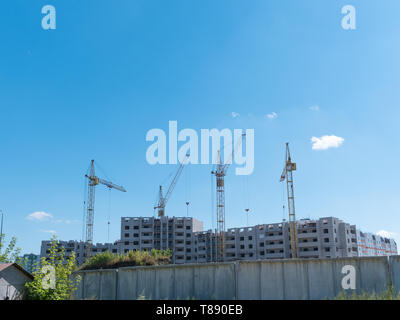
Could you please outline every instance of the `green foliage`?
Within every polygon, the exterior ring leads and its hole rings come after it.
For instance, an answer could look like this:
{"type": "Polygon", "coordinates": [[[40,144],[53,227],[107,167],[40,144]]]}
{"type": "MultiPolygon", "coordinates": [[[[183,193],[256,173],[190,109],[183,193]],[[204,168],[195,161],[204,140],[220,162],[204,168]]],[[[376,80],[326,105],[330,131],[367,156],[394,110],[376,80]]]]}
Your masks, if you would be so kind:
{"type": "Polygon", "coordinates": [[[0,263],[17,263],[21,265],[23,265],[23,261],[20,257],[21,249],[16,247],[17,238],[16,237],[12,237],[3,254],[3,250],[5,238],[5,235],[3,234],[1,235],[0,248],[0,263]]]}
{"type": "Polygon", "coordinates": [[[145,251],[128,251],[126,255],[120,254],[114,254],[108,251],[93,256],[87,261],[82,265],[81,270],[89,270],[100,269],[115,268],[129,266],[141,266],[162,265],[169,264],[171,260],[171,250],[160,250],[152,249],[151,252],[145,251]]]}
{"type": "Polygon", "coordinates": [[[352,293],[344,292],[346,291],[341,291],[335,299],[336,300],[400,300],[400,292],[396,297],[396,291],[394,287],[395,286],[388,286],[390,287],[386,290],[378,294],[374,292],[371,293],[365,292],[358,294],[354,291],[352,293]]]}
{"type": "Polygon", "coordinates": [[[40,262],[40,268],[38,268],[33,272],[34,280],[31,282],[25,284],[26,290],[24,298],[28,300],[64,300],[71,299],[74,291],[75,291],[80,280],[80,276],[76,276],[73,281],[71,276],[72,272],[76,270],[77,268],[75,261],[75,253],[73,252],[69,258],[65,260],[65,249],[63,246],[59,246],[55,237],[53,237],[49,251],[49,255],[48,259],[42,258],[40,262]],[[53,287],[50,275],[50,271],[42,272],[44,267],[47,268],[53,268],[55,277],[55,281],[53,287]]]}

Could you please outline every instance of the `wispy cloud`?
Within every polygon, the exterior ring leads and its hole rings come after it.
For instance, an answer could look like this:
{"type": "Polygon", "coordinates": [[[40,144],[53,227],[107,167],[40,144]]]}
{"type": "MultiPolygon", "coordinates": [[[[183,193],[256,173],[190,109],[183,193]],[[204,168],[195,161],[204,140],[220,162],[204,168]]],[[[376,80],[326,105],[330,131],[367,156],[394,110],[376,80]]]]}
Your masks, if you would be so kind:
{"type": "Polygon", "coordinates": [[[27,216],[27,219],[33,221],[38,221],[45,222],[43,221],[49,222],[52,224],[60,224],[64,223],[70,225],[68,224],[73,224],[81,221],[74,219],[73,220],[69,219],[56,219],[52,214],[42,211],[37,211],[32,213],[27,216]]]}
{"type": "Polygon", "coordinates": [[[53,219],[53,218],[52,214],[41,211],[36,211],[38,212],[34,212],[28,215],[27,218],[29,220],[43,221],[47,221],[53,219]]]}
{"type": "Polygon", "coordinates": [[[233,118],[236,118],[240,116],[240,114],[236,112],[232,112],[231,115],[233,118]]]}
{"type": "Polygon", "coordinates": [[[267,114],[266,113],[265,118],[273,120],[271,119],[274,119],[278,117],[278,116],[276,112],[272,112],[272,113],[267,114]]]}
{"type": "Polygon", "coordinates": [[[397,233],[384,230],[381,230],[376,233],[376,234],[382,237],[387,238],[392,238],[397,235],[397,233]]]}
{"type": "Polygon", "coordinates": [[[54,230],[39,230],[44,233],[56,234],[57,232],[54,230]]]}
{"type": "Polygon", "coordinates": [[[318,112],[320,109],[321,108],[317,105],[312,105],[314,106],[309,107],[310,110],[316,112],[318,112]]]}
{"type": "Polygon", "coordinates": [[[324,135],[324,136],[317,138],[319,137],[312,137],[311,139],[312,145],[312,149],[315,150],[325,150],[331,148],[336,148],[340,146],[344,141],[344,138],[333,135],[324,135]]]}

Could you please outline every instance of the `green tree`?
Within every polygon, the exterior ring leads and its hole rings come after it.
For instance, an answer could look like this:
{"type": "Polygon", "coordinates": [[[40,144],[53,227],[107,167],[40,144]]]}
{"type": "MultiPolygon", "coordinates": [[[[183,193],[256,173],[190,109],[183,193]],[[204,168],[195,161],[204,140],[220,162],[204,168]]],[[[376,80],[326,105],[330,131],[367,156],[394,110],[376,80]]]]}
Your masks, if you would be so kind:
{"type": "Polygon", "coordinates": [[[25,284],[26,289],[24,298],[28,300],[67,300],[72,298],[72,294],[76,289],[81,279],[80,276],[72,277],[72,272],[77,269],[74,252],[65,260],[65,247],[58,245],[57,237],[53,237],[49,251],[49,255],[47,259],[43,257],[40,262],[40,267],[33,272],[34,280],[25,284]]]}
{"type": "Polygon", "coordinates": [[[16,247],[17,239],[16,237],[12,237],[7,246],[4,245],[5,239],[5,235],[3,234],[1,235],[0,248],[0,263],[17,263],[21,265],[23,264],[23,262],[20,256],[21,250],[20,248],[16,247]],[[3,253],[3,248],[4,246],[5,248],[4,252],[3,253]]]}

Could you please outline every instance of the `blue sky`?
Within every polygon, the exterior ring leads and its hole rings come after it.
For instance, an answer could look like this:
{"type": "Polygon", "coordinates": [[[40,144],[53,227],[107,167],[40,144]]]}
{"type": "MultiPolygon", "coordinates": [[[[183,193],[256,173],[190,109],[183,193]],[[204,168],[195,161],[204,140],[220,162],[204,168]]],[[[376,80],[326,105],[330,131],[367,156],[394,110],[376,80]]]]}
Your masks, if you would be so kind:
{"type": "MultiPolygon", "coordinates": [[[[226,180],[226,227],[246,226],[245,208],[250,207],[249,225],[282,221],[283,189],[279,179],[283,167],[284,145],[288,140],[298,171],[294,174],[297,218],[336,216],[368,232],[389,231],[400,242],[400,214],[398,204],[399,174],[395,164],[398,157],[400,84],[399,1],[356,0],[346,1],[293,0],[265,1],[212,0],[198,1],[177,0],[63,1],[16,0],[3,2],[0,14],[0,36],[2,43],[0,54],[0,208],[5,212],[4,231],[8,237],[15,236],[24,253],[39,253],[41,240],[50,239],[52,230],[62,239],[81,239],[85,174],[92,157],[106,170],[98,174],[126,187],[128,193],[110,192],[103,186],[98,186],[96,192],[94,241],[107,242],[107,215],[111,216],[110,241],[120,238],[120,216],[152,216],[159,186],[177,167],[173,165],[150,166],[144,155],[150,143],[145,141],[146,132],[154,127],[168,130],[168,120],[178,120],[178,129],[225,128],[255,129],[255,171],[248,177],[235,176],[231,167],[226,180]],[[341,26],[341,7],[347,4],[353,4],[357,11],[357,30],[345,31],[341,26]],[[55,5],[58,29],[46,31],[41,28],[41,8],[47,4],[55,5]],[[345,139],[340,146],[322,150],[313,150],[311,138],[332,135],[345,139]],[[27,219],[35,211],[52,215],[46,219],[27,219]]],[[[205,229],[212,228],[211,165],[190,165],[185,168],[166,209],[166,215],[186,216],[186,201],[190,201],[189,214],[203,221],[205,229]]]]}

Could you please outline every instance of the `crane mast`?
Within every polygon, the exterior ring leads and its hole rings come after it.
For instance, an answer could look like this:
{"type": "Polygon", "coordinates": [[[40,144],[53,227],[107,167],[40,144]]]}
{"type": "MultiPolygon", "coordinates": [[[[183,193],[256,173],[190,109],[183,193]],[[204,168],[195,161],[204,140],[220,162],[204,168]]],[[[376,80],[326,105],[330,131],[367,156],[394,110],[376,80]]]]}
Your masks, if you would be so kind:
{"type": "Polygon", "coordinates": [[[217,206],[216,211],[217,220],[216,241],[217,239],[216,261],[224,261],[225,255],[225,197],[225,190],[224,179],[227,173],[228,168],[232,162],[233,155],[241,143],[245,134],[242,134],[242,138],[237,143],[230,157],[229,161],[223,164],[221,158],[220,151],[218,151],[218,163],[215,170],[210,173],[216,176],[216,202],[217,206]]]}
{"type": "Polygon", "coordinates": [[[91,160],[90,175],[85,175],[86,178],[88,178],[88,197],[87,202],[86,225],[86,240],[85,238],[86,245],[86,251],[85,249],[86,259],[90,258],[91,249],[93,242],[93,237],[94,215],[95,191],[95,185],[102,184],[106,186],[111,189],[113,188],[122,192],[126,192],[125,188],[100,178],[95,175],[94,160],[91,160]]]}
{"type": "Polygon", "coordinates": [[[291,162],[291,157],[289,147],[289,143],[286,143],[286,148],[285,165],[280,179],[280,183],[286,179],[287,189],[288,204],[289,220],[290,244],[291,252],[291,258],[298,258],[298,242],[296,222],[295,213],[294,192],[293,183],[293,173],[296,169],[296,163],[291,162]]]}
{"type": "Polygon", "coordinates": [[[226,174],[226,170],[221,162],[220,152],[218,152],[219,163],[217,166],[217,170],[212,172],[216,177],[216,192],[217,214],[217,242],[216,261],[223,261],[225,254],[225,239],[224,235],[225,227],[225,195],[224,178],[226,174]]]}

